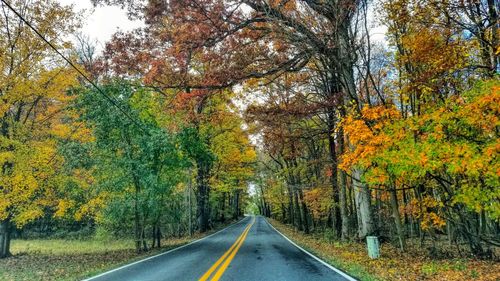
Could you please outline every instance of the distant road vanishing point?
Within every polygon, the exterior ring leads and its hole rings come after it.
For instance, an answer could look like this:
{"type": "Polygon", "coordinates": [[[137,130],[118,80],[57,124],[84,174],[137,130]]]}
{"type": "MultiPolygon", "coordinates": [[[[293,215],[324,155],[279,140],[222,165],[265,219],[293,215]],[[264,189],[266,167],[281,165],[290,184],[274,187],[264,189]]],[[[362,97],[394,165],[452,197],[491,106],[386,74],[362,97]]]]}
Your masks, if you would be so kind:
{"type": "Polygon", "coordinates": [[[186,245],[155,256],[138,261],[87,279],[89,281],[123,281],[132,280],[136,281],[191,280],[227,280],[250,281],[305,280],[309,281],[318,280],[351,281],[356,280],[337,269],[327,264],[294,244],[271,226],[264,217],[259,216],[243,218],[244,219],[216,233],[186,245]]]}

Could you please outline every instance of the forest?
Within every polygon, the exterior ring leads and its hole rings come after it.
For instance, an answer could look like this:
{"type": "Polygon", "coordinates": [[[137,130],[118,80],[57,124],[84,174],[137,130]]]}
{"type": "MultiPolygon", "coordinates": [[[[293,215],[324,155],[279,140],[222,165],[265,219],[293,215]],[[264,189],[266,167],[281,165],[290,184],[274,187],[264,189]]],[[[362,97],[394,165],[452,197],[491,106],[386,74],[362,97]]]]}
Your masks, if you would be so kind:
{"type": "Polygon", "coordinates": [[[130,32],[117,31],[100,52],[92,38],[78,32],[84,20],[74,8],[53,0],[1,0],[0,13],[0,258],[12,258],[11,241],[54,238],[75,239],[104,236],[130,239],[135,252],[144,253],[163,246],[165,240],[205,233],[239,219],[246,213],[261,214],[301,235],[340,243],[364,245],[367,236],[374,236],[400,253],[414,253],[434,259],[472,259],[492,264],[491,281],[500,256],[500,2],[489,0],[91,0],[96,7],[116,5],[127,11],[128,17],[145,25],[130,32]],[[386,27],[383,41],[372,40],[374,25],[386,27]]]}

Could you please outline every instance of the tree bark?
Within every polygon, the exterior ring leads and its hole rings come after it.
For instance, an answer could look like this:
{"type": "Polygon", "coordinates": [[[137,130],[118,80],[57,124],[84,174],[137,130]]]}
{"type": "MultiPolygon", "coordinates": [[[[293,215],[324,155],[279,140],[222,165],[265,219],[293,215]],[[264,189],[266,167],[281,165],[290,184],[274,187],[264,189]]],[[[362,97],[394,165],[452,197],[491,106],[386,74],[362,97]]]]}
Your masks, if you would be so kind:
{"type": "Polygon", "coordinates": [[[297,229],[302,230],[303,230],[303,226],[301,214],[301,210],[299,206],[298,193],[297,188],[294,188],[294,193],[293,191],[294,197],[293,195],[294,203],[294,204],[296,223],[295,225],[297,229]]]}
{"type": "Polygon", "coordinates": [[[157,247],[160,248],[161,248],[161,235],[162,237],[161,229],[159,225],[157,225],[156,231],[156,235],[157,247]]]}
{"type": "Polygon", "coordinates": [[[310,229],[308,219],[308,210],[305,200],[304,202],[304,198],[303,193],[301,189],[298,190],[299,196],[299,198],[301,203],[302,213],[303,230],[307,235],[310,231],[310,229]]]}
{"type": "MultiPolygon", "coordinates": [[[[339,201],[340,205],[341,227],[341,239],[345,241],[348,239],[349,233],[349,223],[347,209],[347,197],[346,193],[347,177],[345,171],[340,171],[339,186],[340,192],[339,201]]],[[[339,144],[340,152],[341,156],[345,152],[345,148],[344,133],[342,128],[339,128],[337,135],[337,137],[339,144]]],[[[345,114],[344,110],[340,110],[343,117],[345,114]]]]}
{"type": "Polygon", "coordinates": [[[331,176],[330,180],[332,187],[333,196],[332,219],[333,228],[335,231],[335,235],[339,236],[341,232],[341,215],[339,205],[340,198],[339,197],[338,172],[338,167],[336,146],[334,137],[335,129],[335,122],[333,109],[327,114],[328,120],[328,138],[329,150],[331,163],[331,176]]]}
{"type": "Polygon", "coordinates": [[[396,227],[399,243],[400,249],[403,253],[405,251],[406,245],[405,236],[405,232],[401,221],[401,217],[399,212],[399,208],[397,196],[397,192],[395,188],[393,188],[389,191],[390,195],[390,201],[392,213],[396,227]]]}
{"type": "Polygon", "coordinates": [[[11,230],[10,221],[6,220],[0,222],[0,258],[5,258],[10,256],[11,255],[10,250],[11,234],[11,230]]]}
{"type": "Polygon", "coordinates": [[[361,172],[359,169],[353,169],[353,184],[355,195],[356,208],[358,216],[358,238],[363,239],[367,236],[373,234],[374,230],[374,226],[373,222],[371,206],[371,196],[369,188],[365,185],[360,182],[360,178],[361,172]]]}
{"type": "MultiPolygon", "coordinates": [[[[134,207],[134,219],[135,235],[135,239],[136,251],[139,253],[141,250],[141,231],[140,224],[139,203],[139,193],[140,189],[136,182],[135,184],[134,207]]],[[[135,176],[134,179],[135,181],[135,176]]]]}
{"type": "Polygon", "coordinates": [[[198,161],[197,166],[197,215],[200,232],[206,232],[209,227],[209,193],[210,189],[208,184],[209,178],[209,169],[208,164],[203,161],[198,161]]]}
{"type": "Polygon", "coordinates": [[[234,206],[233,213],[233,219],[237,219],[238,218],[240,213],[239,208],[239,200],[240,194],[239,190],[235,190],[234,201],[234,203],[233,208],[234,206]]]}

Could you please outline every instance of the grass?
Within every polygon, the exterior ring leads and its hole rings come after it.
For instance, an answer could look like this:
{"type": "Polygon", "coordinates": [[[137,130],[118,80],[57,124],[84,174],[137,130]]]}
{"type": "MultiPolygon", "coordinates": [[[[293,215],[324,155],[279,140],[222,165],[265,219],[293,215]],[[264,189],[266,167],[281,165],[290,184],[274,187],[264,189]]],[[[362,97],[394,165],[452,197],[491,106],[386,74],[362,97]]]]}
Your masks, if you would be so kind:
{"type": "Polygon", "coordinates": [[[171,238],[163,240],[161,249],[156,249],[143,253],[136,253],[133,241],[128,239],[100,239],[78,240],[51,239],[13,240],[11,246],[12,257],[0,260],[0,281],[21,280],[31,281],[40,280],[80,280],[140,259],[160,253],[185,244],[214,232],[225,225],[221,225],[212,231],[202,234],[196,234],[191,237],[171,238]]]}
{"type": "Polygon", "coordinates": [[[100,240],[95,239],[91,240],[74,240],[52,239],[48,240],[44,239],[35,239],[31,240],[12,240],[11,249],[12,254],[17,255],[27,253],[39,253],[59,255],[68,253],[68,248],[71,248],[71,252],[75,254],[89,254],[103,252],[126,250],[130,250],[134,248],[133,240],[126,239],[100,240]]]}
{"type": "Polygon", "coordinates": [[[451,281],[476,280],[487,281],[500,281],[500,262],[486,261],[467,258],[433,259],[426,254],[426,250],[418,247],[412,248],[405,253],[401,253],[389,243],[381,244],[381,257],[377,259],[370,259],[367,255],[366,248],[363,243],[351,242],[342,243],[334,242],[323,234],[306,235],[297,231],[292,227],[270,219],[271,224],[293,241],[302,247],[318,256],[335,267],[362,281],[403,280],[440,281],[444,280],[451,281]]]}
{"type": "Polygon", "coordinates": [[[163,241],[163,247],[144,253],[136,253],[133,242],[129,240],[63,240],[59,239],[37,240],[14,240],[12,244],[12,250],[13,256],[0,261],[0,280],[79,280],[127,263],[174,248],[189,242],[191,238],[181,238],[163,241]]]}

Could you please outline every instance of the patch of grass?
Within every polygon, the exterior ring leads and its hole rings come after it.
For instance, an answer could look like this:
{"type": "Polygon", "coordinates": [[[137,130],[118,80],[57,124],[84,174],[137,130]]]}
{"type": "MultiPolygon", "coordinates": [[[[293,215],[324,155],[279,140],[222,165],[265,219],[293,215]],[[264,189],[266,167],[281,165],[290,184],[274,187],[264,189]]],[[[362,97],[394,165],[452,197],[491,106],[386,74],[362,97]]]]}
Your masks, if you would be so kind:
{"type": "Polygon", "coordinates": [[[430,263],[425,263],[423,264],[421,269],[422,273],[428,276],[430,276],[434,275],[439,272],[440,269],[438,265],[434,262],[428,262],[430,263]]]}
{"type": "Polygon", "coordinates": [[[119,239],[105,240],[101,239],[83,240],[46,239],[35,239],[33,240],[13,240],[11,246],[11,252],[15,255],[26,253],[38,253],[59,255],[60,254],[67,254],[69,248],[73,254],[89,254],[94,253],[134,249],[134,245],[133,240],[127,239],[119,239]]]}
{"type": "Polygon", "coordinates": [[[365,243],[351,242],[344,243],[332,240],[330,234],[319,233],[307,235],[297,231],[292,227],[271,219],[269,221],[282,233],[305,249],[313,253],[337,268],[362,281],[401,280],[438,281],[446,280],[451,281],[476,280],[487,281],[500,281],[500,263],[493,261],[488,261],[472,259],[431,259],[425,250],[419,247],[413,247],[403,254],[390,244],[381,244],[381,256],[377,259],[370,259],[367,254],[365,243]]]}

